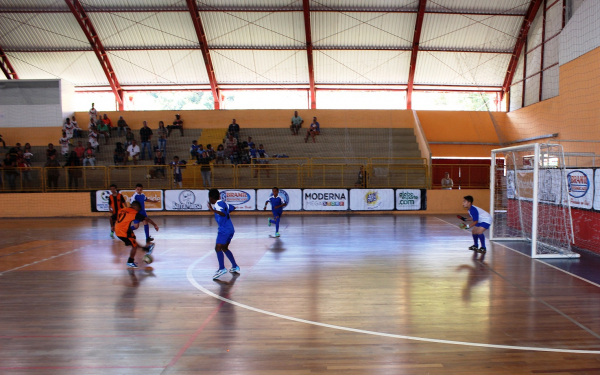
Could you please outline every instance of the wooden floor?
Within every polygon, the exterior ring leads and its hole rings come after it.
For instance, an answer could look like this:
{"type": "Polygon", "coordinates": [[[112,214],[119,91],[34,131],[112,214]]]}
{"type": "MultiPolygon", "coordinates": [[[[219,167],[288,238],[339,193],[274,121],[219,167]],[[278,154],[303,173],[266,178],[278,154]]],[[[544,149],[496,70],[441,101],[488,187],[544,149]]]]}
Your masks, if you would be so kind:
{"type": "Polygon", "coordinates": [[[109,239],[108,219],[0,220],[0,374],[445,374],[600,374],[600,287],[500,245],[489,245],[485,259],[476,259],[468,249],[472,240],[468,232],[457,229],[450,217],[416,216],[283,216],[280,240],[267,237],[274,232],[264,215],[233,217],[236,233],[231,247],[241,267],[241,276],[224,275],[218,283],[210,279],[218,264],[213,250],[217,227],[210,217],[160,217],[153,266],[132,271],[126,270],[127,249],[120,241],[109,239]]]}

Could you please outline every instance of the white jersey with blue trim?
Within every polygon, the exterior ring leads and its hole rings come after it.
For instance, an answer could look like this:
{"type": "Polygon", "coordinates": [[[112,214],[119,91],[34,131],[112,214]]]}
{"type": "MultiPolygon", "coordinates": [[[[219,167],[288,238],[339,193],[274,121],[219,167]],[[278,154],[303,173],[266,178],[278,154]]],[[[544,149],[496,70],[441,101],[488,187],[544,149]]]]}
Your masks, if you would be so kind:
{"type": "Polygon", "coordinates": [[[482,209],[476,206],[472,205],[468,212],[471,217],[473,221],[476,221],[480,223],[486,223],[491,225],[493,220],[492,216],[489,213],[482,209]]]}

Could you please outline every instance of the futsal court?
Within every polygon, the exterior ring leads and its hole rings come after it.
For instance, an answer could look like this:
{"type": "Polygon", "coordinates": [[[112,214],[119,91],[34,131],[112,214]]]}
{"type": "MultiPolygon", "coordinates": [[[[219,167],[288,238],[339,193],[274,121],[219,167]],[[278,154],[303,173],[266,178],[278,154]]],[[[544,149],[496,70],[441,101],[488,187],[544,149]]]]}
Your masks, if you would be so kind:
{"type": "Polygon", "coordinates": [[[294,374],[327,373],[356,374],[372,373],[391,374],[595,374],[600,372],[600,285],[525,255],[505,244],[493,243],[485,256],[468,250],[472,237],[458,228],[455,217],[426,215],[283,216],[280,238],[269,238],[271,231],[264,216],[233,216],[236,233],[230,247],[242,269],[238,277],[228,274],[213,282],[216,265],[214,238],[217,228],[212,216],[158,218],[154,264],[131,271],[123,267],[129,251],[120,241],[109,238],[108,220],[101,218],[2,221],[0,232],[0,374],[294,374]]]}

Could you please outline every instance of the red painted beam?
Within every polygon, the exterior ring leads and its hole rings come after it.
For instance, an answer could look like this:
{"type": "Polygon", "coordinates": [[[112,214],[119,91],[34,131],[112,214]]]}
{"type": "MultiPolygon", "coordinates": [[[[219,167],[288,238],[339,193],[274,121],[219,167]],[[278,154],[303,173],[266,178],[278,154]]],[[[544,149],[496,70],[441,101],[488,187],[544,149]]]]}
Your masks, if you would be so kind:
{"type": "Polygon", "coordinates": [[[214,108],[217,110],[221,109],[221,101],[220,94],[212,61],[205,32],[202,23],[196,0],[186,0],[188,7],[197,36],[201,51],[205,64],[214,100],[214,108]]]}
{"type": "Polygon", "coordinates": [[[303,0],[303,7],[304,21],[306,42],[306,46],[308,63],[308,67],[310,91],[310,105],[311,109],[316,109],[316,93],[314,76],[313,53],[313,49],[311,31],[310,6],[310,0],[303,0]]]}
{"type": "Polygon", "coordinates": [[[421,33],[425,12],[427,0],[419,0],[419,6],[417,15],[413,40],[411,56],[409,72],[408,80],[407,97],[407,109],[412,109],[412,96],[414,83],[414,79],[415,73],[421,33]]]}
{"type": "Polygon", "coordinates": [[[0,68],[8,80],[9,79],[19,79],[18,75],[13,67],[10,62],[8,58],[2,49],[1,47],[0,50],[0,68]]]}
{"type": "Polygon", "coordinates": [[[75,17],[88,40],[92,49],[96,55],[105,74],[116,99],[118,106],[118,110],[124,110],[123,92],[107,54],[93,25],[81,3],[77,0],[65,0],[71,12],[75,17]]]}
{"type": "Polygon", "coordinates": [[[528,32],[538,10],[543,2],[543,0],[532,0],[523,21],[518,38],[517,38],[511,59],[509,63],[507,71],[503,85],[502,98],[510,88],[512,80],[516,71],[519,58],[526,41],[528,32]]]}

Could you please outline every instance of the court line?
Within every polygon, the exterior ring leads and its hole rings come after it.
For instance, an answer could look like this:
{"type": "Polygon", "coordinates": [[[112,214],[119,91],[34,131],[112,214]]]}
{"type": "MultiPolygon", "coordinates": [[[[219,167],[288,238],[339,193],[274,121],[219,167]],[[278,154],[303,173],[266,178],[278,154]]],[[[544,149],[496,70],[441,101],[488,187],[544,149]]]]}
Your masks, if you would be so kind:
{"type": "Polygon", "coordinates": [[[21,266],[11,269],[6,271],[0,272],[0,276],[1,276],[9,272],[10,272],[30,266],[36,264],[49,260],[73,253],[83,249],[84,247],[80,248],[78,248],[70,251],[37,261],[21,266]]]}
{"type": "MultiPolygon", "coordinates": [[[[516,253],[526,257],[534,261],[538,262],[542,264],[560,271],[571,276],[586,282],[600,288],[600,284],[594,282],[572,273],[562,269],[558,267],[548,263],[540,259],[534,258],[527,254],[521,252],[517,250],[511,248],[497,241],[494,241],[493,244],[501,246],[516,253]]],[[[457,228],[454,224],[440,218],[433,216],[437,219],[449,225],[453,226],[457,228]]],[[[491,242],[493,241],[488,239],[491,242]]]]}
{"type": "Polygon", "coordinates": [[[280,314],[260,309],[237,302],[220,296],[208,290],[199,284],[193,276],[193,269],[207,256],[204,256],[191,264],[188,268],[186,273],[188,281],[198,290],[214,298],[241,308],[267,315],[291,321],[317,326],[338,330],[384,337],[443,344],[488,348],[528,351],[549,352],[580,354],[600,354],[600,350],[584,350],[564,349],[502,345],[446,340],[394,334],[365,330],[346,327],[307,320],[280,314]]]}
{"type": "Polygon", "coordinates": [[[161,366],[33,366],[29,367],[0,367],[1,370],[45,370],[74,369],[159,369],[164,368],[161,366]]]}
{"type": "Polygon", "coordinates": [[[11,255],[18,254],[33,250],[49,246],[54,245],[61,242],[63,242],[65,241],[55,240],[55,242],[46,245],[42,245],[35,247],[19,251],[11,253],[5,255],[1,255],[0,258],[6,257],[11,255]]]}

